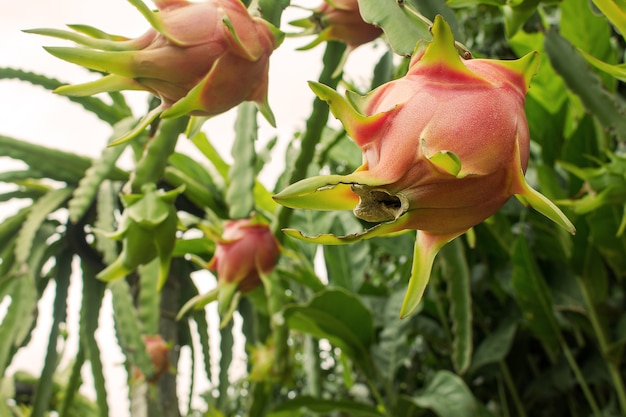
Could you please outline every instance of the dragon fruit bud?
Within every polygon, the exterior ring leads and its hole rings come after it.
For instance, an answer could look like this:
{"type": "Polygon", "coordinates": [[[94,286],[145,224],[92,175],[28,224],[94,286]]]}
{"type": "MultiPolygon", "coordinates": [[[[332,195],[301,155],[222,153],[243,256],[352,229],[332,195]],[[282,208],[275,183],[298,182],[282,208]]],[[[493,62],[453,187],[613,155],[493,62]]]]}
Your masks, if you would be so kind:
{"type": "Polygon", "coordinates": [[[153,27],[136,39],[128,39],[105,34],[99,30],[82,26],[70,26],[76,32],[51,29],[35,29],[27,32],[67,39],[80,44],[81,48],[63,47],[46,47],[47,51],[61,59],[109,74],[98,80],[77,85],[59,87],[58,93],[71,96],[86,96],[98,93],[125,90],[146,90],[160,97],[163,103],[144,118],[134,130],[116,142],[133,138],[160,115],[164,118],[191,115],[205,118],[222,113],[244,101],[256,102],[263,115],[274,125],[274,118],[267,102],[269,57],[282,41],[284,34],[263,19],[251,16],[240,0],[208,0],[197,2],[182,0],[155,0],[158,12],[151,11],[139,0],[128,0],[138,8],[153,27]]]}
{"type": "MultiPolygon", "coordinates": [[[[169,371],[171,367],[168,356],[169,352],[171,349],[171,345],[163,340],[162,336],[157,334],[158,335],[143,335],[142,338],[144,342],[147,353],[151,360],[154,367],[154,373],[148,378],[148,382],[155,383],[165,372],[169,371]]],[[[141,379],[144,377],[138,367],[133,366],[133,379],[141,379]]]]}
{"type": "Polygon", "coordinates": [[[227,221],[221,238],[218,242],[214,256],[209,265],[209,269],[217,272],[218,281],[220,285],[229,284],[236,284],[238,290],[244,292],[254,289],[261,283],[260,274],[267,275],[273,270],[277,261],[279,250],[278,242],[267,225],[259,223],[250,219],[227,221]]]}
{"type": "Polygon", "coordinates": [[[381,29],[364,21],[361,16],[357,0],[325,0],[317,9],[313,10],[313,15],[307,18],[290,22],[292,25],[305,28],[306,30],[304,34],[311,33],[318,33],[317,38],[311,43],[299,49],[309,49],[325,41],[331,40],[343,42],[348,45],[348,49],[353,49],[359,46],[372,41],[377,38],[383,33],[381,29]]]}
{"type": "Polygon", "coordinates": [[[573,233],[574,226],[555,205],[528,185],[524,177],[529,157],[529,131],[524,109],[525,95],[538,64],[538,53],[531,53],[518,60],[508,61],[482,59],[464,60],[458,55],[450,26],[438,15],[432,28],[433,42],[417,44],[407,76],[382,85],[365,96],[348,92],[345,98],[325,85],[311,83],[312,90],[330,105],[331,112],[341,121],[347,132],[363,151],[363,165],[350,175],[332,175],[309,178],[289,186],[274,198],[288,207],[328,210],[352,210],[357,217],[378,224],[360,234],[345,236],[322,235],[309,238],[294,230],[287,230],[288,234],[297,238],[325,244],[342,244],[405,230],[417,230],[414,261],[409,287],[401,311],[403,318],[416,309],[428,281],[435,256],[444,245],[493,214],[513,195],[573,233]]]}

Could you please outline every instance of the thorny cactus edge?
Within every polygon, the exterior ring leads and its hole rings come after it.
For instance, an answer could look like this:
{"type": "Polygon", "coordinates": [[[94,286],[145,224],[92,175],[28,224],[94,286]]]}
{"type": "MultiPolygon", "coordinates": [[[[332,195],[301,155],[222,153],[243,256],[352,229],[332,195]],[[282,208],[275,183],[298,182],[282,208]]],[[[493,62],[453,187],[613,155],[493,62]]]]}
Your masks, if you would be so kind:
{"type": "Polygon", "coordinates": [[[271,125],[275,125],[274,116],[267,102],[269,57],[282,42],[284,34],[268,22],[260,18],[251,16],[240,0],[208,0],[201,2],[191,2],[184,0],[155,0],[158,11],[152,11],[140,0],[129,0],[148,20],[152,28],[134,40],[105,33],[97,29],[82,25],[70,25],[71,31],[52,29],[33,29],[26,32],[70,40],[81,47],[45,47],[50,54],[67,61],[109,74],[95,81],[57,88],[56,93],[71,96],[88,96],[99,93],[126,90],[146,90],[159,97],[162,103],[143,118],[134,129],[116,140],[114,145],[132,139],[158,117],[171,118],[187,115],[198,116],[193,125],[198,126],[204,119],[224,112],[244,101],[254,101],[271,125]]]}
{"type": "Polygon", "coordinates": [[[538,65],[538,53],[531,53],[517,60],[507,61],[482,59],[462,60],[455,47],[455,41],[449,26],[441,16],[437,16],[431,29],[434,40],[417,44],[407,76],[382,85],[363,97],[348,91],[345,98],[329,87],[311,82],[311,87],[318,97],[328,102],[332,112],[343,124],[347,132],[363,151],[363,164],[353,174],[319,176],[306,179],[291,185],[274,197],[277,202],[292,208],[327,210],[352,210],[358,218],[378,224],[362,233],[340,237],[329,234],[309,237],[296,230],[286,229],[288,235],[309,242],[338,245],[407,230],[417,230],[412,272],[400,315],[405,318],[417,308],[429,279],[435,256],[443,246],[493,214],[513,195],[574,234],[574,226],[552,202],[529,186],[524,177],[529,155],[529,131],[524,109],[525,95],[538,65]]]}

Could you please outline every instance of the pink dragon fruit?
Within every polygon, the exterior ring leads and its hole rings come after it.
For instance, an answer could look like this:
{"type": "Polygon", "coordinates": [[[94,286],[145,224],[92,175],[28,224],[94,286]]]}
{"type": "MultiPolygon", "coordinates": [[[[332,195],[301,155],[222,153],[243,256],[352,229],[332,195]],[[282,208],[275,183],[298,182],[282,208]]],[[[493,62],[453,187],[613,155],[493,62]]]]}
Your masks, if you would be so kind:
{"type": "Polygon", "coordinates": [[[274,268],[278,258],[279,250],[278,242],[267,225],[259,223],[249,218],[227,222],[213,258],[209,264],[209,269],[216,271],[219,285],[235,284],[238,290],[245,292],[254,289],[261,283],[260,274],[269,274],[274,268]]]}
{"type": "Polygon", "coordinates": [[[452,33],[447,23],[438,15],[432,28],[433,42],[417,44],[407,76],[383,85],[363,97],[350,92],[344,97],[327,86],[311,82],[312,90],[330,105],[331,110],[363,152],[363,165],[350,175],[331,175],[309,178],[293,184],[274,197],[278,202],[288,207],[327,210],[352,210],[357,217],[377,225],[359,234],[339,237],[328,234],[310,238],[295,230],[286,230],[287,234],[304,240],[326,244],[342,244],[414,228],[417,232],[411,280],[401,309],[401,317],[406,317],[416,309],[427,285],[435,256],[444,245],[493,214],[514,195],[574,234],[574,226],[555,205],[528,185],[524,177],[529,155],[529,132],[524,110],[525,95],[538,64],[538,53],[531,53],[518,60],[510,61],[480,59],[464,60],[458,55],[452,33]]]}
{"type": "Polygon", "coordinates": [[[165,118],[186,115],[209,117],[222,113],[244,101],[254,101],[271,124],[276,124],[267,102],[269,57],[282,41],[284,34],[263,19],[251,16],[240,0],[206,0],[198,3],[185,0],[154,0],[159,12],[153,12],[140,0],[129,0],[149,21],[152,28],[136,39],[129,39],[103,33],[96,29],[80,25],[71,26],[76,32],[52,29],[34,29],[27,32],[52,36],[80,43],[81,48],[61,47],[46,47],[49,53],[67,61],[110,74],[95,81],[77,85],[60,87],[55,92],[71,96],[86,96],[98,93],[125,90],[146,90],[160,97],[163,103],[146,116],[133,131],[118,139],[117,143],[131,139],[159,116],[165,118]]]}
{"type": "Polygon", "coordinates": [[[309,18],[297,20],[289,24],[307,29],[305,33],[318,33],[317,37],[312,43],[300,49],[307,49],[329,40],[339,41],[347,44],[350,50],[354,49],[359,46],[370,42],[379,37],[382,33],[381,29],[364,21],[361,16],[357,0],[325,0],[317,9],[313,10],[313,14],[309,18]]]}

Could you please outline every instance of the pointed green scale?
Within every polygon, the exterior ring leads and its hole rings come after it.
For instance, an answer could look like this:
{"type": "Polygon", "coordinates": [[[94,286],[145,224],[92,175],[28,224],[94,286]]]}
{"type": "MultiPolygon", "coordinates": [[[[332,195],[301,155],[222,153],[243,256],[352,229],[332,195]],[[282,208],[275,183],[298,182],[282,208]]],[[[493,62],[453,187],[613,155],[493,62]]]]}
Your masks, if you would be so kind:
{"type": "Polygon", "coordinates": [[[515,73],[520,74],[523,78],[525,88],[523,92],[525,93],[529,88],[532,79],[537,73],[539,66],[540,57],[538,51],[533,51],[516,60],[490,60],[491,64],[502,66],[515,73]]]}
{"type": "Polygon", "coordinates": [[[331,111],[335,117],[340,120],[349,136],[360,146],[376,138],[383,127],[388,113],[381,113],[371,116],[367,116],[362,114],[359,108],[355,107],[354,103],[359,100],[353,95],[346,98],[333,89],[323,84],[310,81],[309,85],[312,91],[322,100],[328,103],[331,111]]]}
{"type": "Polygon", "coordinates": [[[86,36],[80,33],[57,29],[37,28],[33,29],[24,30],[25,33],[42,35],[71,41],[80,45],[96,49],[114,51],[127,51],[136,49],[130,42],[122,42],[113,40],[96,38],[90,36],[86,36]]]}
{"type": "Polygon", "coordinates": [[[372,238],[382,236],[389,237],[395,235],[399,232],[403,232],[410,220],[409,216],[403,216],[395,220],[378,224],[362,232],[343,236],[338,236],[331,234],[322,234],[315,236],[307,236],[300,231],[295,229],[283,229],[282,231],[287,235],[293,238],[306,242],[327,245],[343,245],[353,243],[372,238]]]}
{"type": "Polygon", "coordinates": [[[122,76],[131,77],[135,75],[133,69],[133,64],[135,52],[131,51],[94,51],[82,48],[66,47],[44,47],[45,50],[57,58],[95,70],[110,73],[114,73],[122,76]]]}
{"type": "Polygon", "coordinates": [[[526,180],[521,165],[521,159],[518,139],[516,139],[513,171],[517,176],[513,178],[512,191],[517,199],[525,205],[530,206],[566,230],[573,235],[577,232],[572,223],[556,205],[546,197],[531,187],[526,180]]]}
{"type": "Polygon", "coordinates": [[[247,59],[251,61],[256,61],[263,55],[263,51],[260,48],[256,55],[250,50],[245,46],[239,37],[232,22],[228,16],[222,8],[219,8],[219,11],[223,13],[222,21],[235,41],[235,44],[238,48],[238,52],[242,55],[247,59]]]}
{"type": "Polygon", "coordinates": [[[430,162],[438,168],[458,178],[464,177],[460,173],[462,168],[462,164],[460,159],[453,151],[443,150],[438,152],[431,156],[427,157],[430,162]]]}
{"type": "Polygon", "coordinates": [[[56,88],[53,92],[64,96],[83,97],[105,92],[110,92],[128,90],[146,90],[143,86],[131,78],[117,75],[115,74],[110,74],[99,79],[85,83],[73,85],[67,85],[56,88]]]}
{"type": "Polygon", "coordinates": [[[351,210],[358,204],[359,198],[350,189],[350,185],[349,176],[333,175],[319,176],[308,178],[292,184],[273,197],[275,201],[286,207],[317,210],[351,210]]]}
{"type": "Polygon", "coordinates": [[[139,120],[137,124],[131,130],[119,137],[115,139],[108,145],[109,147],[116,146],[129,141],[140,135],[144,131],[163,111],[163,106],[161,105],[152,110],[139,120]]]}
{"type": "MultiPolygon", "coordinates": [[[[139,10],[139,11],[150,24],[153,29],[160,33],[164,36],[172,43],[178,46],[185,46],[186,43],[176,38],[169,34],[164,26],[162,21],[157,13],[153,11],[141,0],[129,0],[127,1],[139,10]]],[[[165,3],[161,1],[160,4],[165,3]]],[[[170,4],[171,2],[165,2],[170,4]]]]}
{"type": "Polygon", "coordinates": [[[426,48],[424,52],[416,63],[418,66],[441,66],[442,62],[450,69],[475,76],[462,62],[455,45],[455,40],[451,28],[441,15],[436,15],[431,31],[433,38],[426,48]]]}
{"type": "Polygon", "coordinates": [[[408,287],[400,311],[400,318],[405,318],[415,312],[423,296],[426,287],[430,279],[435,257],[444,245],[465,232],[450,234],[437,235],[418,230],[416,238],[411,274],[408,287]]]}
{"type": "Polygon", "coordinates": [[[94,27],[88,25],[78,24],[68,24],[67,26],[75,31],[97,39],[102,39],[114,41],[127,41],[131,39],[120,35],[110,34],[94,27]]]}

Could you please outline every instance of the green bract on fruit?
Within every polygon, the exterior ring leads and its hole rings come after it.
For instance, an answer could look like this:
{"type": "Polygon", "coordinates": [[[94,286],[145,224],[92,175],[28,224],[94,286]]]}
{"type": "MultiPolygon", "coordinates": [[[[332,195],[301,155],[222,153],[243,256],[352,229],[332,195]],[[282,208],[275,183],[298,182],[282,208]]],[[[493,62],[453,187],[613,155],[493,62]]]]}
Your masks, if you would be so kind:
{"type": "Polygon", "coordinates": [[[342,244],[409,229],[418,230],[411,278],[400,316],[405,317],[416,309],[429,278],[435,256],[444,245],[493,214],[513,195],[573,233],[574,226],[555,205],[528,185],[524,177],[529,155],[529,131],[524,110],[525,95],[538,64],[538,53],[531,53],[518,60],[508,61],[480,59],[464,60],[459,57],[451,30],[439,15],[432,28],[433,42],[417,44],[407,75],[383,85],[362,97],[350,92],[344,97],[325,85],[311,83],[312,90],[330,105],[331,110],[363,152],[364,164],[349,176],[332,175],[309,178],[289,186],[274,198],[288,207],[327,210],[352,210],[358,218],[379,224],[360,234],[339,237],[331,235],[307,237],[294,230],[286,230],[289,235],[306,240],[326,244],[342,244]]]}
{"type": "Polygon", "coordinates": [[[325,0],[317,9],[313,10],[313,14],[308,18],[297,20],[289,23],[295,26],[306,28],[306,33],[317,33],[318,35],[314,41],[301,49],[307,49],[315,46],[322,42],[329,40],[339,41],[345,43],[351,49],[372,41],[382,34],[381,29],[364,21],[361,16],[357,0],[325,0]]]}
{"type": "Polygon", "coordinates": [[[164,118],[188,115],[208,117],[222,113],[244,101],[254,101],[271,124],[275,122],[267,101],[269,57],[282,41],[284,34],[261,18],[251,16],[240,0],[208,0],[197,2],[182,0],[155,0],[158,12],[151,11],[139,0],[128,0],[143,13],[153,27],[135,40],[107,34],[93,28],[80,25],[71,26],[75,32],[52,29],[35,29],[27,32],[52,36],[77,42],[82,47],[46,47],[47,51],[61,59],[110,74],[98,80],[78,85],[59,87],[57,93],[73,96],[86,96],[98,93],[125,90],[146,90],[160,97],[163,103],[146,116],[133,131],[119,139],[117,143],[132,138],[160,115],[164,118]]]}

